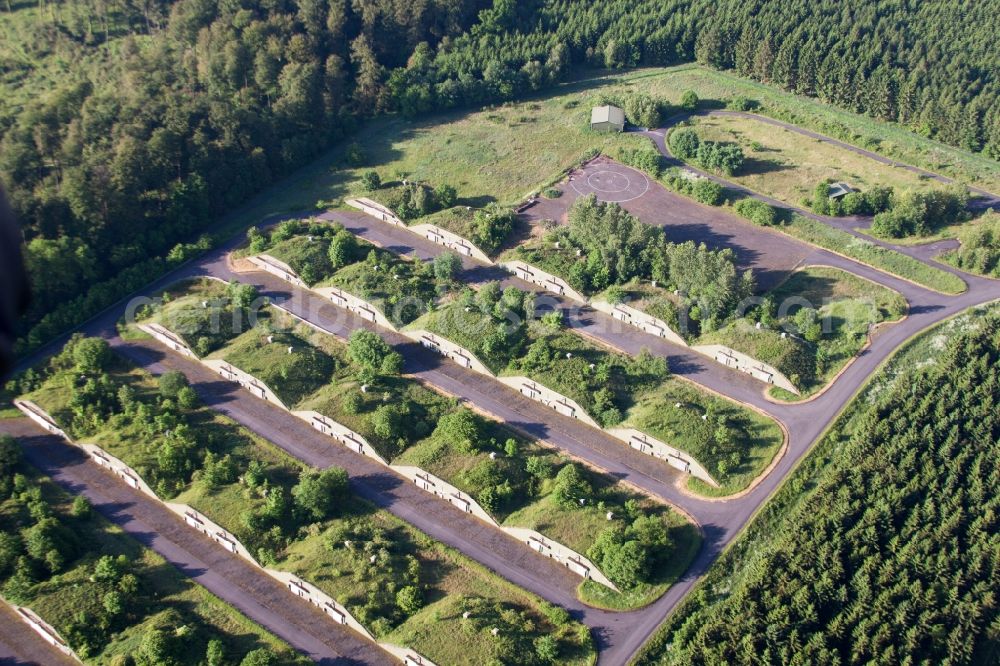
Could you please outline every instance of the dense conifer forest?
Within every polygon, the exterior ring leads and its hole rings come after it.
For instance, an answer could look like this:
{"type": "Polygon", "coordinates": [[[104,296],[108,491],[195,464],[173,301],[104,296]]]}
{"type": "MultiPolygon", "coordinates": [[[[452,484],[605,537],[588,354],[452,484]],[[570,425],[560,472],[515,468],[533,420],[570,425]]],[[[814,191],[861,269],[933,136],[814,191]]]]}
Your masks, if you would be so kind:
{"type": "Polygon", "coordinates": [[[208,245],[192,241],[211,221],[347,135],[364,117],[393,111],[409,115],[511,99],[577,74],[581,68],[662,65],[696,60],[883,119],[899,121],[921,133],[1000,159],[1000,111],[997,103],[999,59],[993,33],[998,1],[862,2],[717,2],[713,0],[640,0],[593,3],[564,0],[258,0],[53,1],[40,3],[11,0],[0,6],[6,45],[0,49],[0,176],[22,221],[36,300],[23,328],[22,353],[208,245]]]}
{"type": "Polygon", "coordinates": [[[941,350],[937,335],[929,339],[934,360],[906,370],[887,391],[871,393],[871,405],[859,404],[848,435],[835,430],[815,452],[812,464],[829,455],[829,463],[798,472],[770,507],[737,548],[716,565],[716,577],[676,614],[639,662],[643,664],[770,663],[797,664],[908,663],[996,663],[1000,625],[996,584],[1000,575],[1000,501],[996,496],[1000,466],[1000,319],[995,310],[941,350]],[[782,509],[799,494],[806,493],[793,510],[782,509]]]}

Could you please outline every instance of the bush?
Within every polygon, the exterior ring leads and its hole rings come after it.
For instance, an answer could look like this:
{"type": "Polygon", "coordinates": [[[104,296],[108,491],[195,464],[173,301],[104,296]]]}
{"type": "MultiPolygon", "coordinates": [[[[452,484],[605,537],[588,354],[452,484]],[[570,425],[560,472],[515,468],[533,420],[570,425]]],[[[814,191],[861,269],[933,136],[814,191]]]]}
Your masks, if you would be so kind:
{"type": "Polygon", "coordinates": [[[472,453],[478,450],[480,446],[481,434],[480,427],[476,416],[470,410],[462,408],[454,411],[441,417],[432,435],[439,440],[455,446],[461,451],[468,453],[472,453]]]}
{"type": "Polygon", "coordinates": [[[700,101],[698,95],[692,90],[686,90],[682,95],[680,104],[681,108],[687,111],[692,112],[696,110],[700,101]]]}
{"type": "Polygon", "coordinates": [[[363,148],[356,141],[348,146],[345,155],[346,159],[349,165],[354,166],[359,166],[364,163],[366,157],[363,148]]]}
{"type": "Polygon", "coordinates": [[[739,95],[733,97],[727,102],[726,107],[727,109],[740,112],[746,112],[756,108],[757,103],[746,96],[739,95]]]}
{"type": "Polygon", "coordinates": [[[410,584],[399,589],[396,595],[396,605],[404,615],[409,616],[419,611],[423,604],[423,596],[421,590],[417,587],[410,584]]]}
{"type": "Polygon", "coordinates": [[[177,398],[180,391],[189,385],[187,378],[183,373],[175,370],[171,370],[160,375],[157,380],[159,392],[162,397],[173,400],[177,398]]]}
{"type": "Polygon", "coordinates": [[[111,358],[110,347],[105,339],[97,338],[82,338],[75,343],[72,350],[72,357],[76,365],[77,370],[83,373],[96,373],[101,371],[111,358]]]}
{"type": "Polygon", "coordinates": [[[554,467],[551,459],[546,456],[530,456],[525,463],[525,469],[530,475],[543,480],[553,477],[554,467]]]}
{"type": "Polygon", "coordinates": [[[462,265],[461,260],[455,252],[446,251],[436,256],[433,260],[433,266],[435,277],[438,281],[446,283],[452,281],[461,269],[462,265]]]}
{"type": "Polygon", "coordinates": [[[774,207],[764,202],[754,198],[749,197],[737,201],[734,207],[735,211],[743,217],[760,226],[773,226],[777,221],[777,212],[774,207]]]}
{"type": "Polygon", "coordinates": [[[362,187],[369,192],[375,191],[381,187],[381,179],[379,175],[376,171],[372,170],[364,173],[361,178],[362,187]]]}
{"type": "Polygon", "coordinates": [[[453,207],[456,203],[457,199],[457,190],[451,185],[444,184],[438,186],[434,191],[436,202],[439,209],[444,209],[453,207]]]}
{"type": "Polygon", "coordinates": [[[566,508],[577,508],[581,506],[580,500],[589,498],[592,493],[592,489],[590,484],[576,464],[567,462],[556,475],[553,487],[552,498],[558,504],[566,508]]]}
{"type": "Polygon", "coordinates": [[[696,180],[692,188],[692,193],[695,199],[700,202],[709,205],[719,205],[723,199],[723,187],[719,184],[706,178],[696,180]]]}
{"type": "Polygon", "coordinates": [[[877,214],[871,228],[875,235],[894,238],[912,235],[924,236],[932,233],[942,226],[963,220],[969,197],[966,187],[956,183],[944,189],[921,192],[908,192],[896,199],[891,209],[877,214]]]}
{"type": "Polygon", "coordinates": [[[738,173],[744,164],[745,158],[741,148],[735,144],[702,141],[698,147],[694,157],[695,161],[707,170],[721,173],[730,176],[738,173]]]}
{"type": "Polygon", "coordinates": [[[306,470],[301,473],[298,483],[292,488],[292,494],[296,507],[307,515],[309,519],[316,521],[324,520],[331,515],[335,510],[348,497],[348,474],[344,469],[337,467],[330,467],[321,471],[313,470],[306,470]]]}
{"type": "Polygon", "coordinates": [[[648,95],[640,93],[634,93],[626,96],[622,103],[627,120],[634,125],[647,128],[655,128],[661,125],[661,114],[662,104],[648,95]]]}
{"type": "Polygon", "coordinates": [[[670,134],[669,141],[669,146],[674,155],[682,160],[689,160],[695,158],[701,141],[694,129],[690,128],[681,128],[675,130],[670,134]]]}
{"type": "Polygon", "coordinates": [[[472,240],[484,253],[493,254],[498,251],[516,226],[517,218],[512,210],[504,208],[492,202],[486,207],[475,212],[473,222],[472,240]]]}
{"type": "Polygon", "coordinates": [[[657,151],[647,148],[621,148],[618,153],[618,157],[621,162],[645,172],[655,178],[658,178],[661,170],[661,163],[662,159],[657,151]]]}
{"type": "Polygon", "coordinates": [[[388,344],[379,336],[373,332],[361,329],[353,332],[349,338],[348,347],[348,355],[354,363],[371,372],[377,372],[381,370],[385,358],[394,352],[388,344]]]}

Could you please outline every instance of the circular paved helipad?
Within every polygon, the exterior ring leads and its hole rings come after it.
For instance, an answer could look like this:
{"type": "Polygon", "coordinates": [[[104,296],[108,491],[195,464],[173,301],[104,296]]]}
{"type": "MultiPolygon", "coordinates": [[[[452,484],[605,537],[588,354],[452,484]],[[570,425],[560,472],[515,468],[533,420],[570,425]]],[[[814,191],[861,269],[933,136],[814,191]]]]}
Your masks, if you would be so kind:
{"type": "Polygon", "coordinates": [[[602,163],[604,164],[594,164],[584,168],[582,172],[575,174],[571,182],[572,187],[581,195],[594,194],[598,200],[608,202],[623,203],[640,197],[648,191],[649,187],[648,179],[638,171],[616,164],[602,163]]]}

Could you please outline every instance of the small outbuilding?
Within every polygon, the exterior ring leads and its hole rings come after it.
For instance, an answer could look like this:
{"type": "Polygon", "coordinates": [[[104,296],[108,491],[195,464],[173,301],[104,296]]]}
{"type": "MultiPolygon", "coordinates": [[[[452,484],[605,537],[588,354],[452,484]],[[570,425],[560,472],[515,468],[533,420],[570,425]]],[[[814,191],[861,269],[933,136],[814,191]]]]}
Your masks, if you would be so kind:
{"type": "Polygon", "coordinates": [[[849,184],[842,182],[836,182],[829,185],[828,192],[829,199],[833,200],[837,200],[850,193],[857,191],[856,188],[851,187],[849,184]]]}
{"type": "Polygon", "coordinates": [[[596,131],[613,132],[623,132],[625,124],[625,113],[620,107],[609,105],[595,107],[592,109],[591,120],[591,128],[596,131]]]}

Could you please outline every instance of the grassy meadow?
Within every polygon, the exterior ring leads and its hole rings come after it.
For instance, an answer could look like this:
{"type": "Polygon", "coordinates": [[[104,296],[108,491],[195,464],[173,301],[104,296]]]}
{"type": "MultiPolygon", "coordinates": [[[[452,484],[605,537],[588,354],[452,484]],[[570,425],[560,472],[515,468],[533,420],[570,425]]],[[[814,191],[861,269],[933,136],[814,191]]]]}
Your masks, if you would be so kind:
{"type": "Polygon", "coordinates": [[[861,191],[877,186],[891,186],[897,191],[931,189],[940,185],[903,169],[895,169],[841,147],[808,137],[788,129],[776,127],[760,120],[740,117],[711,116],[695,119],[695,130],[703,140],[738,144],[748,158],[741,171],[730,179],[750,189],[793,205],[802,205],[803,200],[811,197],[817,184],[823,180],[844,181],[861,191]]]}

